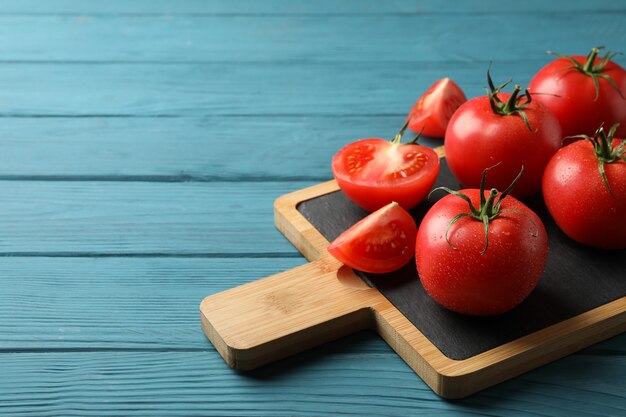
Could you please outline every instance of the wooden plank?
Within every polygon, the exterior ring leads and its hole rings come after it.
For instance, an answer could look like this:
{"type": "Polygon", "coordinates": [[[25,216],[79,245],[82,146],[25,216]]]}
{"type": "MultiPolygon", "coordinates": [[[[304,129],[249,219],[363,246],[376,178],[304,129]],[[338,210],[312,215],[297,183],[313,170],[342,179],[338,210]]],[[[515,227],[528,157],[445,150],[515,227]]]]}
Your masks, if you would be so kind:
{"type": "Polygon", "coordinates": [[[625,356],[584,354],[572,356],[503,384],[463,401],[441,401],[394,355],[386,353],[384,343],[370,333],[361,333],[251,373],[239,373],[229,370],[213,350],[189,352],[79,352],[3,354],[0,359],[3,376],[0,380],[0,411],[11,416],[35,414],[39,416],[66,415],[94,416],[159,415],[248,416],[270,415],[277,416],[308,415],[324,416],[349,415],[361,416],[452,415],[560,416],[564,415],[593,416],[624,415],[626,399],[621,380],[626,361],[625,356]]]}
{"type": "MultiPolygon", "coordinates": [[[[237,62],[253,64],[272,61],[291,62],[443,62],[504,61],[549,60],[545,49],[556,49],[563,53],[587,54],[591,46],[602,45],[618,50],[626,41],[626,34],[621,27],[626,7],[622,4],[620,14],[610,9],[594,13],[568,13],[566,19],[555,13],[535,13],[532,19],[525,19],[523,29],[524,42],[519,42],[520,26],[512,23],[511,11],[483,14],[400,14],[387,16],[383,19],[376,15],[318,16],[257,15],[253,16],[239,15],[218,16],[205,14],[153,16],[146,17],[77,15],[73,16],[35,15],[17,16],[0,14],[0,58],[6,62],[22,61],[92,62],[237,62]],[[494,27],[499,35],[494,36],[494,27]]],[[[352,64],[351,72],[358,68],[352,64]]]]}
{"type": "MultiPolygon", "coordinates": [[[[92,258],[17,258],[7,257],[2,259],[0,274],[3,278],[0,296],[0,357],[11,352],[54,351],[79,351],[136,350],[153,351],[176,350],[211,350],[211,346],[200,330],[198,316],[198,304],[206,296],[304,264],[303,258],[133,258],[117,257],[96,259],[92,258]]],[[[582,354],[594,356],[609,355],[626,357],[626,334],[586,350],[582,354]]],[[[385,344],[375,344],[370,354],[395,355],[385,344]]],[[[365,349],[355,342],[355,356],[365,349]]]]}
{"type": "MultiPolygon", "coordinates": [[[[228,63],[131,64],[112,64],[104,65],[49,63],[6,63],[0,66],[0,79],[5,87],[0,90],[0,117],[13,116],[73,116],[88,117],[101,116],[118,117],[139,116],[162,117],[187,116],[277,116],[306,117],[314,115],[333,117],[340,115],[393,115],[404,116],[418,97],[436,80],[444,76],[450,76],[458,82],[469,97],[483,95],[486,78],[487,61],[431,63],[398,63],[376,62],[365,65],[350,63],[258,63],[254,65],[235,65],[228,63]]],[[[497,82],[511,77],[520,84],[527,84],[529,77],[547,61],[544,57],[541,61],[497,62],[492,67],[492,75],[497,82]]],[[[150,125],[150,120],[145,120],[146,127],[150,125]]]]}
{"type": "MultiPolygon", "coordinates": [[[[226,408],[239,400],[242,390],[258,399],[283,395],[287,386],[297,399],[313,406],[320,401],[305,395],[333,388],[361,406],[398,407],[398,415],[424,400],[437,409],[451,403],[440,402],[377,336],[362,333],[251,373],[230,372],[197,328],[197,299],[205,294],[255,279],[302,261],[289,259],[245,260],[133,259],[117,258],[99,259],[31,259],[5,258],[3,262],[3,292],[0,296],[0,315],[3,319],[0,364],[4,376],[0,380],[0,403],[3,411],[11,415],[40,403],[37,415],[64,414],[78,406],[77,414],[99,414],[99,408],[109,404],[111,416],[121,414],[138,399],[153,411],[164,405],[158,399],[164,397],[179,405],[174,413],[219,401],[223,408],[212,411],[218,415],[238,415],[260,409],[271,411],[254,402],[247,411],[226,408]],[[200,391],[192,394],[207,397],[190,405],[191,398],[183,395],[193,386],[200,391]],[[88,394],[101,391],[111,394],[104,402],[93,401],[88,394]],[[359,389],[367,389],[368,396],[360,396],[359,389]],[[51,401],[53,393],[62,395],[51,401]],[[16,327],[6,325],[9,319],[16,327]],[[42,294],[34,300],[34,292],[42,294]]],[[[585,402],[584,410],[589,413],[610,395],[624,397],[616,384],[626,365],[625,334],[457,404],[459,411],[477,410],[495,400],[521,413],[528,407],[542,415],[558,415],[568,400],[585,402]],[[540,407],[548,398],[551,402],[547,412],[540,407]]],[[[597,413],[612,411],[616,401],[599,406],[597,413]]]]}
{"type": "Polygon", "coordinates": [[[346,0],[339,2],[331,0],[317,0],[313,2],[305,0],[287,0],[267,2],[252,0],[232,0],[227,2],[216,0],[179,0],[174,3],[167,0],[136,0],[132,1],[116,0],[104,2],[87,2],[76,0],[58,0],[42,2],[36,0],[4,1],[0,2],[4,14],[112,14],[145,15],[155,14],[174,15],[186,14],[243,15],[258,15],[271,14],[275,15],[364,14],[378,14],[471,13],[524,12],[536,14],[539,9],[543,12],[595,12],[599,10],[623,11],[623,4],[609,0],[598,0],[593,3],[581,0],[568,1],[566,9],[560,2],[547,2],[540,0],[531,0],[523,2],[503,2],[496,0],[485,0],[473,4],[462,0],[450,0],[443,2],[436,0],[397,0],[381,2],[376,0],[346,0]]]}
{"type": "Polygon", "coordinates": [[[133,258],[123,257],[101,258],[57,258],[5,257],[0,264],[2,287],[0,294],[0,353],[40,350],[72,350],[143,349],[148,350],[185,349],[208,349],[208,343],[200,328],[198,306],[201,300],[208,295],[301,265],[305,262],[302,257],[240,258],[189,258],[163,257],[133,258]]]}
{"type": "MultiPolygon", "coordinates": [[[[349,141],[365,137],[392,137],[403,122],[402,115],[373,117],[369,116],[328,117],[322,116],[214,117],[144,118],[4,118],[0,123],[0,153],[2,160],[0,167],[0,179],[93,179],[106,180],[143,179],[157,181],[279,181],[296,180],[321,181],[331,178],[330,162],[333,154],[349,141]]],[[[433,146],[442,144],[441,140],[424,138],[422,142],[433,146]]]]}
{"type": "Polygon", "coordinates": [[[346,277],[352,285],[346,285],[345,280],[339,279],[338,269],[342,266],[337,260],[329,257],[275,275],[212,295],[204,299],[200,306],[202,325],[204,332],[229,366],[242,370],[252,369],[372,326],[372,306],[387,302],[376,289],[369,287],[351,272],[347,272],[346,277]]]}
{"type": "Polygon", "coordinates": [[[310,184],[305,182],[191,183],[115,182],[9,181],[1,183],[3,202],[0,206],[0,229],[4,235],[0,242],[0,255],[63,255],[80,256],[121,254],[134,255],[184,254],[198,256],[231,256],[262,253],[294,256],[297,252],[280,234],[273,225],[273,201],[279,195],[310,184]]]}

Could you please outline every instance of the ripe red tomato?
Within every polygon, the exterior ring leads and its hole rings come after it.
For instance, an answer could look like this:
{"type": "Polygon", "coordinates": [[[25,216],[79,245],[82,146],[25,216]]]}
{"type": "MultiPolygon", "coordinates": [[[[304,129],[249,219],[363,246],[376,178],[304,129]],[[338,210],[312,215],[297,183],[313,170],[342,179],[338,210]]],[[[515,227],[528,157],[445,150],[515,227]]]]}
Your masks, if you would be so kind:
{"type": "Polygon", "coordinates": [[[453,81],[449,78],[444,78],[434,83],[416,102],[411,109],[407,118],[409,128],[416,133],[421,132],[426,136],[443,138],[445,134],[446,128],[450,119],[459,106],[467,100],[461,88],[453,81]]]}
{"type": "Polygon", "coordinates": [[[341,234],[338,238],[334,240],[328,248],[328,252],[344,264],[352,268],[366,272],[375,273],[384,273],[393,271],[403,266],[410,261],[414,254],[417,229],[415,222],[410,214],[396,203],[393,202],[366,217],[341,234]]]}
{"type": "Polygon", "coordinates": [[[406,124],[392,142],[377,138],[363,139],[349,144],[344,147],[333,157],[332,164],[333,175],[343,192],[356,204],[369,211],[374,211],[394,201],[398,203],[407,210],[415,206],[423,200],[432,187],[438,174],[440,165],[439,158],[435,151],[427,147],[411,143],[401,144],[401,138],[406,128],[406,124]]]}
{"type": "Polygon", "coordinates": [[[609,60],[615,55],[608,53],[602,58],[597,57],[600,48],[594,48],[587,57],[581,56],[561,57],[542,68],[531,80],[529,87],[534,99],[540,102],[552,111],[560,122],[564,136],[583,134],[591,136],[599,125],[603,123],[610,126],[616,123],[623,123],[616,135],[622,137],[626,136],[626,71],[621,66],[609,60]]]}
{"type": "MultiPolygon", "coordinates": [[[[457,195],[448,195],[434,204],[423,219],[416,240],[416,261],[418,273],[425,290],[434,300],[452,311],[470,315],[494,315],[508,311],[523,301],[535,287],[544,271],[548,250],[547,234],[540,218],[520,201],[510,196],[500,200],[499,213],[488,222],[488,248],[486,244],[485,223],[480,217],[476,218],[463,214],[468,212],[468,202],[457,195]]],[[[494,206],[496,193],[474,189],[466,189],[459,192],[471,201],[472,206],[494,206]],[[480,204],[481,192],[487,202],[480,204]]]]}
{"type": "Polygon", "coordinates": [[[543,179],[543,196],[548,209],[560,229],[571,238],[580,243],[596,247],[613,249],[626,248],[626,162],[623,157],[626,141],[612,138],[614,131],[609,132],[608,138],[600,128],[592,139],[577,141],[559,150],[547,165],[543,179]],[[602,163],[606,181],[600,172],[599,157],[608,162],[602,163]]]}
{"type": "Polygon", "coordinates": [[[522,198],[540,191],[543,170],[551,157],[561,145],[562,135],[558,121],[553,114],[529,95],[518,96],[521,87],[517,86],[512,94],[500,93],[502,86],[495,88],[488,77],[492,90],[489,95],[474,98],[465,103],[455,112],[446,131],[445,150],[448,166],[460,183],[469,188],[477,188],[484,169],[499,164],[487,181],[488,188],[504,189],[516,176],[522,165],[526,171],[513,192],[515,196],[522,198]]]}

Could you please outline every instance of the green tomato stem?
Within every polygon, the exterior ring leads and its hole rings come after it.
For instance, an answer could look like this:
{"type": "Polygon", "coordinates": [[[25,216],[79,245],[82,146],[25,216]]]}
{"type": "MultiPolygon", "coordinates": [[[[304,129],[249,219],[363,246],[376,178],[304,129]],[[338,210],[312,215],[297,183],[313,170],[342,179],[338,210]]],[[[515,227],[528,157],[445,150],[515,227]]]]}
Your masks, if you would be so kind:
{"type": "Polygon", "coordinates": [[[449,223],[445,232],[445,240],[452,249],[458,250],[449,240],[449,232],[453,224],[462,218],[469,217],[483,223],[485,236],[485,246],[481,253],[482,254],[486,253],[489,245],[489,222],[505,212],[509,212],[512,210],[500,210],[502,200],[508,196],[519,180],[524,170],[522,165],[520,172],[506,190],[501,193],[495,188],[491,189],[487,198],[484,195],[487,172],[500,164],[496,165],[483,170],[480,187],[480,203],[479,208],[475,207],[468,196],[455,190],[452,190],[446,187],[439,187],[434,189],[431,194],[437,190],[441,190],[461,198],[467,202],[469,206],[469,212],[460,213],[453,218],[449,223]],[[499,196],[498,201],[495,200],[499,196]]]}
{"type": "Polygon", "coordinates": [[[595,100],[599,97],[600,86],[599,85],[599,77],[605,80],[610,84],[613,89],[615,89],[622,99],[626,99],[612,77],[605,73],[604,72],[605,67],[610,63],[612,58],[619,54],[608,51],[602,56],[597,64],[595,62],[599,53],[605,47],[599,46],[592,49],[588,55],[584,64],[582,64],[572,57],[550,51],[546,51],[550,54],[570,61],[572,65],[565,69],[574,69],[587,76],[591,77],[595,88],[595,100]]]}
{"type": "Polygon", "coordinates": [[[531,103],[532,99],[530,92],[526,89],[523,96],[518,95],[522,89],[520,85],[515,85],[514,89],[506,103],[501,100],[498,95],[504,87],[510,83],[510,80],[496,88],[490,76],[490,68],[488,68],[487,75],[489,90],[486,89],[487,94],[492,111],[497,114],[504,116],[515,115],[519,115],[525,124],[532,133],[533,130],[526,114],[524,110],[531,103]]]}
{"type": "Polygon", "coordinates": [[[569,137],[571,138],[581,138],[590,142],[593,146],[595,155],[598,160],[598,170],[604,183],[612,197],[617,198],[613,193],[606,174],[605,168],[605,164],[610,164],[620,160],[626,161],[625,150],[626,152],[626,139],[622,139],[622,142],[614,148],[612,147],[613,137],[620,124],[618,123],[612,126],[608,133],[605,133],[603,125],[600,126],[596,131],[593,138],[586,135],[579,135],[569,137]]]}
{"type": "Polygon", "coordinates": [[[595,61],[602,47],[594,47],[588,55],[585,63],[582,69],[584,73],[589,73],[593,72],[594,66],[595,61]]]}

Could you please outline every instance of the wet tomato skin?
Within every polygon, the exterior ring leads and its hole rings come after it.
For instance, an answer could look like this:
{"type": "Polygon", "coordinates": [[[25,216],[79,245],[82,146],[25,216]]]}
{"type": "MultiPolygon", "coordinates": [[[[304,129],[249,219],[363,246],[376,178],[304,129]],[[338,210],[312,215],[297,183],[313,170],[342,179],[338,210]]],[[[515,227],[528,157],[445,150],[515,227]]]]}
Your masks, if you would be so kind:
{"type": "MultiPolygon", "coordinates": [[[[543,178],[543,195],[547,208],[561,230],[568,236],[579,243],[593,247],[611,249],[626,248],[626,162],[619,159],[612,163],[605,163],[604,168],[613,196],[609,191],[598,169],[598,161],[592,144],[585,140],[579,140],[564,147],[557,152],[547,165],[543,178]]],[[[612,147],[617,147],[621,140],[613,138],[612,147]]]]}
{"type": "Polygon", "coordinates": [[[333,175],[341,189],[350,200],[366,210],[372,212],[394,201],[407,210],[415,206],[424,199],[432,187],[439,172],[440,162],[437,153],[430,148],[424,146],[412,144],[395,144],[382,139],[370,138],[353,142],[345,146],[333,157],[332,164],[333,175]]]}
{"type": "MultiPolygon", "coordinates": [[[[529,87],[530,92],[535,94],[534,99],[550,109],[561,125],[564,137],[582,134],[592,136],[597,127],[603,123],[607,126],[611,126],[616,123],[622,123],[616,135],[622,137],[626,136],[626,70],[614,62],[608,62],[602,73],[611,77],[617,86],[617,90],[604,78],[598,76],[598,94],[592,78],[572,68],[572,62],[562,57],[551,62],[538,71],[530,82],[529,87]]],[[[583,56],[572,56],[578,62],[583,65],[587,58],[583,56]]],[[[601,58],[596,58],[595,63],[599,62],[601,58]]],[[[570,142],[571,138],[565,141],[570,142]]]]}
{"type": "MultiPolygon", "coordinates": [[[[459,313],[479,316],[500,314],[510,310],[523,301],[536,286],[544,270],[548,253],[547,235],[543,224],[537,215],[520,201],[510,196],[503,200],[500,215],[489,222],[489,245],[485,253],[485,236],[482,222],[468,217],[461,218],[448,230],[448,239],[455,249],[446,241],[446,231],[451,220],[457,215],[468,211],[468,203],[457,196],[447,195],[434,204],[423,219],[416,240],[416,265],[421,282],[428,294],[436,301],[448,309],[459,313]],[[512,209],[518,212],[501,212],[512,209]]],[[[478,206],[480,191],[476,189],[468,189],[460,191],[471,198],[473,205],[478,206]]]]}
{"type": "MultiPolygon", "coordinates": [[[[506,189],[524,165],[524,174],[512,193],[520,199],[540,191],[543,172],[552,155],[560,148],[562,139],[561,129],[558,120],[549,110],[534,101],[524,110],[528,118],[532,131],[528,129],[522,118],[516,114],[504,116],[493,112],[490,107],[488,96],[481,96],[470,100],[461,106],[453,116],[446,132],[445,151],[449,168],[462,185],[468,188],[478,188],[483,170],[498,164],[487,179],[487,188],[506,189]]],[[[499,93],[500,98],[506,102],[511,95],[507,93],[499,93]]]]}
{"type": "Polygon", "coordinates": [[[405,265],[413,258],[415,249],[415,239],[417,232],[416,223],[408,212],[394,202],[372,213],[345,231],[329,245],[328,252],[347,266],[361,271],[373,273],[382,273],[391,272],[405,265]]]}

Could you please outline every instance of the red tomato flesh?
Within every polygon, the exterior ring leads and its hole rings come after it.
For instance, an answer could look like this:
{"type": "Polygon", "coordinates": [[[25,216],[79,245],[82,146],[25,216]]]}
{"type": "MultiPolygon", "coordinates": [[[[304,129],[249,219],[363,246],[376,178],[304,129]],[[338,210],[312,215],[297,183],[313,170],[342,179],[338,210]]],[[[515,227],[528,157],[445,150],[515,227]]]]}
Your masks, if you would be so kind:
{"type": "Polygon", "coordinates": [[[467,100],[465,95],[459,86],[449,78],[444,78],[434,83],[416,102],[411,109],[407,118],[409,128],[416,133],[422,132],[424,136],[443,138],[449,121],[453,114],[461,104],[467,100]]]}
{"type": "Polygon", "coordinates": [[[371,212],[376,210],[394,201],[407,210],[415,206],[424,199],[432,187],[438,174],[440,164],[438,155],[431,149],[425,146],[410,144],[397,144],[381,139],[372,138],[360,140],[347,145],[334,156],[332,163],[332,168],[335,179],[342,190],[354,203],[371,212]]]}
{"type": "MultiPolygon", "coordinates": [[[[434,204],[423,219],[416,240],[416,264],[420,279],[427,293],[436,301],[452,311],[470,315],[495,315],[511,310],[525,299],[535,287],[544,271],[548,252],[547,234],[542,222],[536,214],[517,199],[508,196],[501,202],[501,215],[489,221],[489,245],[485,253],[485,235],[482,221],[467,217],[461,218],[449,228],[450,221],[459,214],[468,212],[468,202],[456,196],[448,195],[434,204]],[[518,212],[504,212],[511,209],[518,212]]],[[[479,206],[480,191],[476,189],[468,189],[459,191],[471,199],[473,206],[479,206]]]]}
{"type": "MultiPolygon", "coordinates": [[[[598,161],[592,144],[584,139],[573,143],[559,150],[550,161],[546,168],[543,178],[543,196],[547,207],[558,226],[564,233],[577,242],[594,247],[611,249],[626,248],[626,162],[620,159],[612,163],[604,163],[605,173],[613,195],[609,191],[598,169],[598,161]]],[[[612,147],[616,148],[621,141],[613,138],[612,147]]]]}
{"type": "Polygon", "coordinates": [[[366,217],[345,231],[329,245],[328,252],[345,265],[358,270],[371,273],[384,273],[396,270],[408,263],[414,255],[417,230],[415,222],[409,213],[397,204],[393,202],[366,217]]]}

